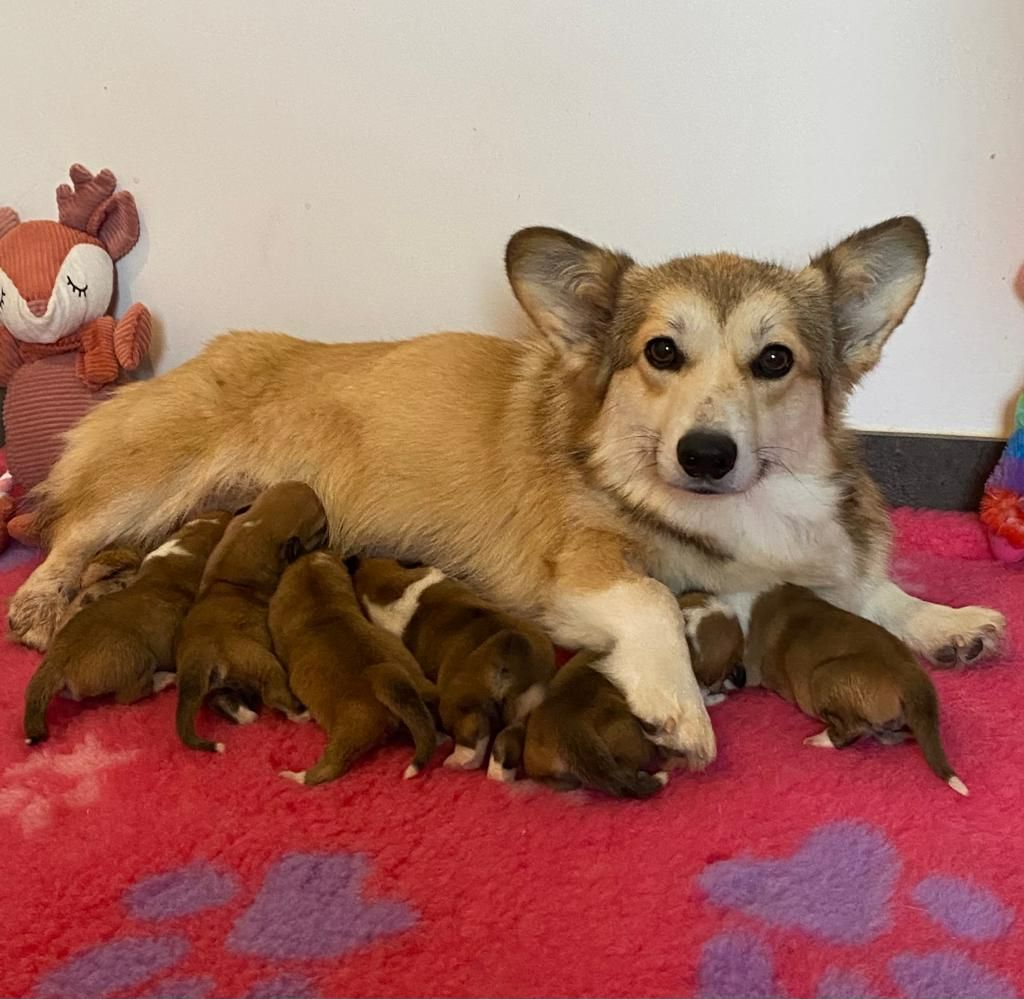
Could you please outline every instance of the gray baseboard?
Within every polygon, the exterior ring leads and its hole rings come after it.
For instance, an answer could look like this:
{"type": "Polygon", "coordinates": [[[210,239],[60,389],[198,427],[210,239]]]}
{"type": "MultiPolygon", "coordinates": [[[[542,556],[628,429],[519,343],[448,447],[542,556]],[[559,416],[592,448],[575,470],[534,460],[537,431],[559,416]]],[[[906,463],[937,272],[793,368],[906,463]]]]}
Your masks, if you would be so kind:
{"type": "Polygon", "coordinates": [[[946,510],[977,511],[986,479],[1001,455],[1006,441],[998,439],[917,434],[862,432],[860,437],[867,466],[882,489],[888,505],[922,507],[946,510]]]}

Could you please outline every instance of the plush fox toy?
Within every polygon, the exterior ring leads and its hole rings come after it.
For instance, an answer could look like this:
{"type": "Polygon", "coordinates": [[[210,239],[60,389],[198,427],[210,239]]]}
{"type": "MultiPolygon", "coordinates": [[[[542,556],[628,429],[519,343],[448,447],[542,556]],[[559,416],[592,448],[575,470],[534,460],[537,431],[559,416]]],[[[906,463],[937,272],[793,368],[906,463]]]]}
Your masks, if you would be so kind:
{"type": "MultiPolygon", "coordinates": [[[[116,177],[107,169],[95,175],[77,163],[70,170],[71,185],[61,185],[57,191],[59,221],[39,220],[21,222],[13,208],[0,208],[0,385],[7,386],[4,403],[7,467],[16,487],[29,491],[44,479],[61,451],[64,433],[107,396],[125,371],[136,369],[148,352],[151,334],[150,312],[141,304],[132,305],[118,322],[108,315],[115,292],[115,263],[135,246],[139,236],[139,216],[131,193],[116,190],[116,177]]],[[[8,525],[12,537],[32,541],[32,512],[20,509],[8,525]]]]}

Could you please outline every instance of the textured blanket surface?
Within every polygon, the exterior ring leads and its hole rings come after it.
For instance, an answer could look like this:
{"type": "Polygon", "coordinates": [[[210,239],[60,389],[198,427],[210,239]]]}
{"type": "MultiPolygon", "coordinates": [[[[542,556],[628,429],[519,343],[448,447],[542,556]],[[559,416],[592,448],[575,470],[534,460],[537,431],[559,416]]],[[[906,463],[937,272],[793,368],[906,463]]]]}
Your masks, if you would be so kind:
{"type": "MultiPolygon", "coordinates": [[[[859,745],[837,753],[802,746],[816,724],[767,692],[745,691],[712,709],[720,746],[718,761],[703,775],[676,774],[663,794],[647,802],[615,802],[584,793],[558,794],[523,783],[508,786],[436,766],[415,781],[400,779],[411,750],[401,744],[382,749],[336,783],[307,790],[277,776],[313,763],[324,741],[319,730],[268,716],[241,728],[205,712],[202,729],[228,746],[223,757],[186,751],[173,734],[173,690],[133,707],[58,701],[51,710],[51,741],[27,748],[20,733],[21,695],[39,656],[9,644],[0,646],[0,840],[2,844],[0,994],[47,996],[551,996],[1008,997],[1024,992],[1024,865],[1021,860],[1024,670],[1014,649],[993,666],[937,675],[948,754],[972,793],[961,799],[928,771],[916,745],[859,745]]],[[[896,576],[915,594],[954,604],[986,603],[1007,613],[1012,637],[1024,634],[1024,571],[990,561],[978,522],[966,515],[897,511],[896,576]]],[[[8,597],[29,572],[37,556],[14,545],[0,559],[0,588],[8,597]]]]}

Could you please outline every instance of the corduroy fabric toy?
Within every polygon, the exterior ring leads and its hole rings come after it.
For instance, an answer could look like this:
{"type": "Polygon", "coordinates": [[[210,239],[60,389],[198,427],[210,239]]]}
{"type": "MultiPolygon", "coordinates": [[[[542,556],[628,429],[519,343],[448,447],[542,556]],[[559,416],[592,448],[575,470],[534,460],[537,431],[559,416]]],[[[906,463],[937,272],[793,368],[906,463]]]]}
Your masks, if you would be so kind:
{"type": "MultiPolygon", "coordinates": [[[[135,303],[117,321],[108,314],[115,293],[115,263],[136,245],[139,235],[139,215],[131,193],[116,190],[116,177],[107,169],[95,175],[78,163],[70,169],[71,184],[57,188],[58,221],[40,220],[21,222],[13,208],[0,208],[0,383],[7,388],[4,404],[7,468],[18,490],[30,490],[45,479],[63,447],[63,436],[95,405],[107,397],[126,371],[135,370],[148,353],[151,335],[151,316],[145,305],[135,303]]],[[[33,542],[32,516],[22,502],[8,525],[12,538],[33,542]]]]}

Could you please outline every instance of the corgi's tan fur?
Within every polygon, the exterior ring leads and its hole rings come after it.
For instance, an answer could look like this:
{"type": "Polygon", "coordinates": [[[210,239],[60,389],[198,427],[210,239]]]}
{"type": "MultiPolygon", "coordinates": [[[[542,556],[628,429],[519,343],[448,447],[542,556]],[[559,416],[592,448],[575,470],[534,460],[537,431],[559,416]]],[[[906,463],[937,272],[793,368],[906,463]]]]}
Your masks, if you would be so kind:
{"type": "Polygon", "coordinates": [[[982,608],[945,609],[910,597],[887,578],[889,528],[879,496],[843,423],[844,401],[912,304],[923,279],[929,246],[917,220],[897,218],[855,234],[796,271],[719,253],[649,267],[555,229],[523,229],[509,243],[505,261],[513,290],[537,329],[520,340],[453,332],[397,342],[319,344],[272,333],[233,333],[214,340],[199,356],[151,382],[127,387],[90,413],[69,435],[67,449],[36,497],[50,554],[10,604],[11,630],[27,644],[46,647],[69,585],[93,552],[129,530],[145,542],[214,498],[244,499],[266,484],[295,477],[312,485],[326,504],[336,546],[423,561],[464,579],[505,610],[536,619],[563,645],[607,651],[600,664],[662,744],[704,764],[715,755],[714,735],[689,662],[682,613],[672,593],[695,588],[729,594],[749,611],[750,595],[786,581],[812,586],[835,603],[876,620],[934,659],[969,659],[998,645],[1003,616],[982,608]],[[682,439],[694,432],[728,436],[736,458],[713,484],[682,474],[682,439]]]}

